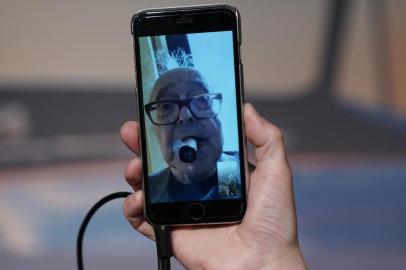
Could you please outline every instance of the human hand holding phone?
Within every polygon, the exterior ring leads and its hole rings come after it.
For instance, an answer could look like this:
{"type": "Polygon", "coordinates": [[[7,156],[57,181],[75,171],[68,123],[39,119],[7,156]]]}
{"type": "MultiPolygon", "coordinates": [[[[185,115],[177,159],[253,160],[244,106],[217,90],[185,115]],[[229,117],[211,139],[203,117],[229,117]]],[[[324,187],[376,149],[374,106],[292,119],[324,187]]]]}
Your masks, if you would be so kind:
{"type": "MultiPolygon", "coordinates": [[[[282,135],[279,129],[259,115],[251,104],[245,104],[244,113],[245,131],[248,141],[254,145],[255,149],[256,169],[250,173],[247,201],[247,210],[241,223],[230,225],[191,226],[173,227],[171,233],[173,252],[178,261],[188,269],[276,269],[280,270],[289,269],[307,269],[300,251],[297,234],[297,227],[295,206],[293,192],[292,174],[286,156],[282,135]]],[[[135,193],[127,197],[124,203],[124,211],[125,215],[134,228],[151,239],[154,239],[154,231],[151,225],[146,222],[143,213],[143,193],[141,189],[142,162],[138,156],[129,162],[125,173],[125,177],[135,193]]],[[[121,127],[121,135],[124,142],[136,155],[140,153],[138,123],[130,120],[121,127]]]]}

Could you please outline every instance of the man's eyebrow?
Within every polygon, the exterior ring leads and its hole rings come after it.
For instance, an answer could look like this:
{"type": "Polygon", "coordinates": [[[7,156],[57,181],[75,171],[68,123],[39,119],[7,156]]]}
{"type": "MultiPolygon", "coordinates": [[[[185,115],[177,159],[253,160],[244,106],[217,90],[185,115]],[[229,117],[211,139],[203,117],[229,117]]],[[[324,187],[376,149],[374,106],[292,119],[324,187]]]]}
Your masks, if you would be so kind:
{"type": "Polygon", "coordinates": [[[160,89],[157,96],[156,95],[155,101],[157,101],[161,99],[165,92],[166,93],[169,89],[169,88],[173,87],[175,84],[174,82],[171,82],[167,84],[164,87],[160,88],[160,89]]]}

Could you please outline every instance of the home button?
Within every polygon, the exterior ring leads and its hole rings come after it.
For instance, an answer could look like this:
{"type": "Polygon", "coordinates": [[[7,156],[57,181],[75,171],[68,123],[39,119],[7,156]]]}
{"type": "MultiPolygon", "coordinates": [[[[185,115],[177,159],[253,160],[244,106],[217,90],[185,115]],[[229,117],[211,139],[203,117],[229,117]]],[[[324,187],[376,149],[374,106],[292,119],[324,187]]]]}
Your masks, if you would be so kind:
{"type": "Polygon", "coordinates": [[[193,203],[189,205],[187,211],[188,217],[196,221],[200,220],[204,217],[205,213],[205,209],[203,205],[199,203],[193,203]]]}

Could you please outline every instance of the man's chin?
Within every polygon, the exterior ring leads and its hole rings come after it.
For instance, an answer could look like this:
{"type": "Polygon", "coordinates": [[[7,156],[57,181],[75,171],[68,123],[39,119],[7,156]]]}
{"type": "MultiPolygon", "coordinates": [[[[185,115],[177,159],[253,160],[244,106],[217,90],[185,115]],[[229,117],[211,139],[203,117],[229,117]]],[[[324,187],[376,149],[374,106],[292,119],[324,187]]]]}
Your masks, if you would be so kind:
{"type": "Polygon", "coordinates": [[[198,160],[194,160],[196,161],[186,163],[180,161],[173,165],[175,166],[171,166],[175,173],[179,175],[183,175],[184,177],[193,178],[205,178],[209,176],[213,173],[215,166],[206,166],[202,164],[198,160]]]}

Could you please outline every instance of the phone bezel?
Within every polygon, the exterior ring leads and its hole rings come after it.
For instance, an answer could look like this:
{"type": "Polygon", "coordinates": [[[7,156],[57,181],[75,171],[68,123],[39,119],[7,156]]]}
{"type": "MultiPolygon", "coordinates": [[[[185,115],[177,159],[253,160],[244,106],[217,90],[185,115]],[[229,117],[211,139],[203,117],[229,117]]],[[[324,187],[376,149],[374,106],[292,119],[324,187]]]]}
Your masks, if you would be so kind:
{"type": "Polygon", "coordinates": [[[228,5],[211,5],[207,6],[198,6],[142,10],[133,16],[131,25],[134,41],[136,80],[136,88],[138,103],[138,112],[140,127],[141,156],[143,160],[143,171],[147,172],[145,119],[142,85],[141,71],[136,67],[140,67],[140,51],[138,37],[149,36],[204,32],[225,31],[233,31],[234,64],[235,74],[237,118],[239,139],[241,184],[241,199],[235,200],[228,199],[204,201],[177,202],[159,203],[149,203],[149,190],[148,181],[143,181],[145,213],[146,218],[149,223],[160,225],[171,225],[239,222],[242,218],[246,209],[246,184],[247,172],[246,145],[243,126],[242,105],[244,99],[242,80],[242,66],[240,58],[241,35],[239,14],[236,8],[228,5]],[[202,204],[210,216],[197,220],[191,219],[187,214],[187,206],[197,202],[202,204]],[[186,18],[191,19],[193,23],[176,24],[177,18],[186,18]]]}

